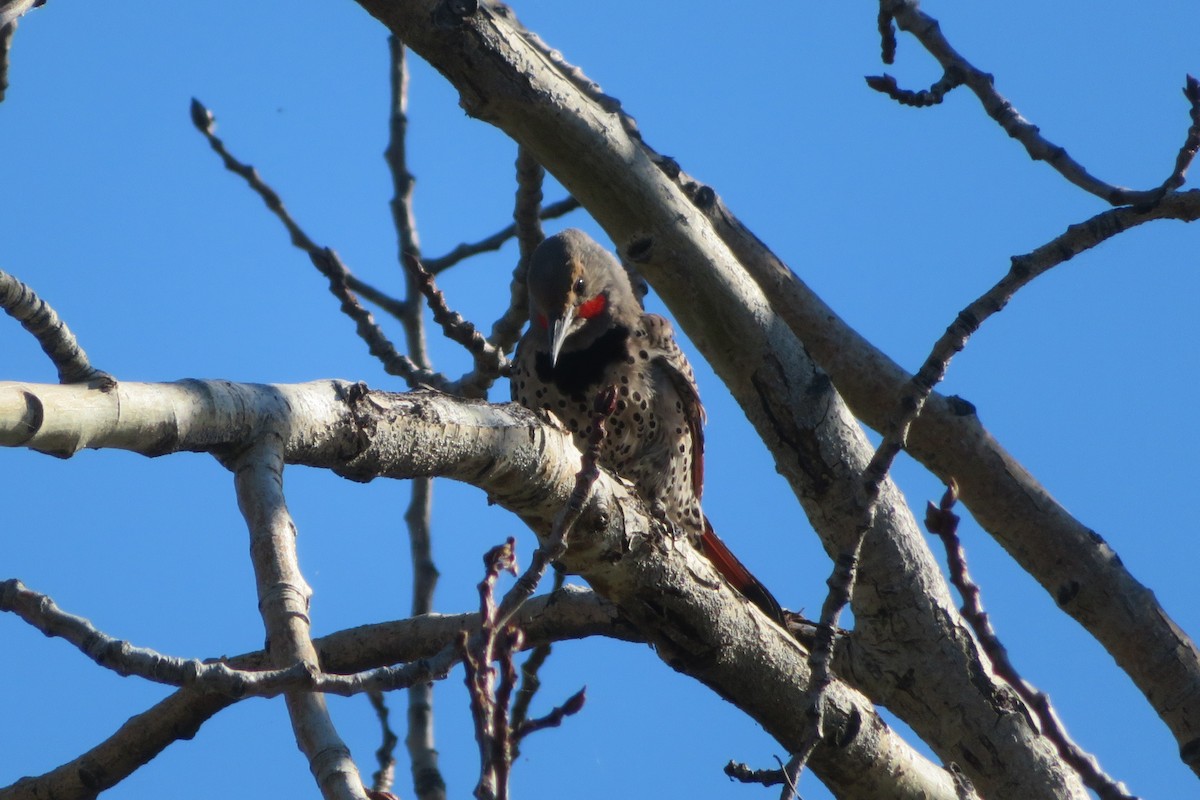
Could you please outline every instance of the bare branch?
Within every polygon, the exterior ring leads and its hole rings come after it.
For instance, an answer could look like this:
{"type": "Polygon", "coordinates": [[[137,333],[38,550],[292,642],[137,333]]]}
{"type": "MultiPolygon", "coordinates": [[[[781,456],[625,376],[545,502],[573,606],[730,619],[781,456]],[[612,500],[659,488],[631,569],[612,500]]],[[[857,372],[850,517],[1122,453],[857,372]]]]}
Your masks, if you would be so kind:
{"type": "MultiPolygon", "coordinates": [[[[433,727],[433,686],[419,682],[408,689],[407,730],[405,741],[410,760],[413,788],[419,800],[442,800],[446,795],[446,784],[439,767],[433,727]]],[[[430,524],[433,484],[432,478],[423,477],[412,480],[410,503],[405,518],[409,536],[413,575],[412,613],[414,617],[430,613],[433,609],[433,596],[439,576],[432,554],[430,524]]]]}
{"type": "Polygon", "coordinates": [[[399,300],[374,286],[365,282],[353,274],[347,273],[344,280],[348,289],[364,299],[378,306],[395,319],[402,319],[411,312],[411,305],[404,301],[399,300]]]}
{"type": "MultiPolygon", "coordinates": [[[[516,693],[511,714],[511,723],[515,730],[520,730],[527,721],[529,707],[541,686],[540,671],[552,652],[552,644],[548,642],[532,648],[530,653],[521,666],[521,684],[516,693]]],[[[561,571],[554,574],[553,591],[558,591],[564,584],[564,577],[561,571]]],[[[513,759],[519,758],[519,739],[513,743],[513,759]]]]}
{"type": "Polygon", "coordinates": [[[397,236],[397,260],[406,278],[404,309],[399,318],[405,330],[410,357],[422,368],[430,369],[423,316],[417,299],[417,281],[408,266],[408,258],[420,259],[421,251],[413,202],[415,179],[409,169],[407,155],[408,93],[409,77],[405,46],[396,36],[388,36],[390,101],[389,108],[389,141],[384,155],[393,184],[393,196],[390,202],[394,228],[397,236]]]}
{"type": "Polygon", "coordinates": [[[90,383],[103,390],[109,390],[115,383],[115,379],[106,372],[92,367],[86,354],[69,328],[59,317],[52,307],[36,294],[32,288],[6,272],[0,270],[0,307],[36,338],[39,344],[55,365],[61,383],[90,383]]]}
{"type": "MultiPolygon", "coordinates": [[[[889,56],[894,57],[894,38],[889,45],[890,20],[894,20],[900,29],[913,35],[942,66],[945,76],[927,92],[913,92],[900,89],[894,78],[886,75],[867,79],[868,85],[907,105],[924,106],[939,102],[946,90],[963,83],[976,95],[985,110],[1008,135],[1022,144],[1032,159],[1046,162],[1071,183],[1115,206],[1148,206],[1158,202],[1182,183],[1183,170],[1178,163],[1172,173],[1159,187],[1148,190],[1134,190],[1107,183],[1095,177],[1067,154],[1066,150],[1043,136],[1038,127],[1023,117],[1007,99],[996,90],[993,76],[978,69],[953,48],[942,32],[937,20],[920,10],[917,0],[880,0],[880,30],[884,35],[883,52],[885,63],[891,63],[889,56]]],[[[1196,102],[1189,94],[1194,110],[1196,102]]]]}
{"type": "Polygon", "coordinates": [[[939,537],[945,546],[951,579],[963,600],[962,612],[986,651],[996,672],[1006,680],[1036,714],[1044,735],[1052,742],[1060,754],[1102,800],[1137,800],[1123,785],[1105,773],[1096,759],[1072,740],[1053,708],[1049,697],[1024,680],[1012,662],[983,607],[980,590],[968,572],[965,551],[957,534],[959,518],[952,510],[957,500],[957,486],[951,481],[939,505],[928,503],[925,522],[928,530],[939,537]]]}
{"type": "Polygon", "coordinates": [[[214,151],[219,155],[227,169],[243,178],[251,189],[257,193],[288,231],[293,245],[307,253],[314,266],[328,279],[330,291],[341,302],[341,310],[355,322],[358,335],[368,344],[370,353],[380,360],[388,373],[401,378],[411,387],[426,386],[441,388],[447,384],[444,377],[420,366],[409,358],[400,354],[375,322],[370,312],[363,308],[349,287],[350,271],[332,249],[318,245],[304,232],[287,211],[277,193],[263,181],[254,168],[235,159],[215,134],[215,116],[197,100],[192,99],[191,116],[194,125],[205,137],[214,151]]]}
{"type": "MultiPolygon", "coordinates": [[[[8,788],[0,788],[0,800],[36,800],[51,796],[65,800],[84,800],[118,783],[175,741],[192,738],[203,723],[236,700],[217,693],[200,693],[187,689],[176,692],[147,711],[132,717],[105,741],[75,759],[43,775],[25,778],[8,788]]],[[[334,672],[349,672],[372,669],[399,662],[413,662],[435,656],[461,632],[478,629],[478,614],[426,616],[366,626],[332,634],[313,641],[325,665],[334,672]]],[[[533,646],[548,641],[599,635],[631,640],[635,634],[629,624],[621,620],[614,607],[591,592],[574,586],[552,595],[535,598],[520,610],[516,619],[528,635],[528,643],[533,646]]],[[[226,659],[229,667],[245,670],[262,670],[270,667],[268,656],[262,651],[226,659]]]]}
{"type": "MultiPolygon", "coordinates": [[[[308,613],[311,590],[300,571],[295,546],[295,526],[288,512],[282,489],[282,473],[285,457],[284,438],[276,433],[265,435],[227,464],[234,474],[238,503],[250,532],[250,549],[257,585],[260,611],[265,625],[269,650],[274,665],[280,668],[298,664],[319,670],[319,659],[311,640],[308,613]]],[[[298,744],[309,760],[310,768],[326,800],[365,800],[365,788],[350,753],[333,726],[322,694],[295,690],[284,696],[298,744]]],[[[287,418],[280,412],[279,425],[287,418]]]]}
{"type": "Polygon", "coordinates": [[[1162,188],[1166,191],[1171,191],[1183,185],[1186,173],[1200,148],[1200,82],[1193,76],[1189,74],[1186,78],[1183,92],[1190,105],[1190,115],[1192,122],[1189,127],[1185,141],[1181,148],[1176,160],[1176,164],[1171,176],[1165,181],[1162,188]]]}
{"type": "Polygon", "coordinates": [[[327,249],[318,254],[309,253],[313,263],[329,280],[331,292],[341,301],[341,310],[355,321],[357,334],[368,344],[370,353],[381,361],[386,372],[401,378],[412,388],[424,386],[446,390],[449,386],[447,379],[441,374],[422,367],[415,361],[399,353],[368,311],[363,308],[348,286],[349,270],[333,250],[327,249]]]}
{"type": "Polygon", "coordinates": [[[379,721],[381,730],[381,744],[375,754],[379,768],[372,776],[371,791],[377,793],[390,792],[395,780],[395,748],[399,740],[389,723],[389,710],[383,692],[376,690],[370,690],[367,695],[379,721]]]}
{"type": "Polygon", "coordinates": [[[952,70],[947,70],[941,78],[925,90],[915,91],[900,88],[895,78],[886,74],[879,76],[869,76],[865,79],[868,86],[888,96],[902,105],[914,107],[925,107],[940,104],[948,92],[963,84],[963,78],[952,70]]]}
{"type": "Polygon", "coordinates": [[[755,769],[744,763],[730,761],[724,768],[724,773],[729,777],[742,783],[751,783],[766,786],[773,786],[787,783],[783,768],[771,769],[755,769]]]}
{"type": "MultiPolygon", "coordinates": [[[[1200,682],[1200,653],[1157,601],[1153,593],[1133,577],[1117,555],[1086,526],[1072,515],[986,431],[970,403],[933,393],[907,436],[906,450],[944,481],[954,476],[973,515],[1038,582],[1055,596],[1061,608],[1082,624],[1108,650],[1139,687],[1175,735],[1188,764],[1200,773],[1200,749],[1190,745],[1200,724],[1200,703],[1184,688],[1200,682]],[[1178,704],[1153,687],[1165,684],[1181,688],[1172,696],[1194,698],[1178,704]],[[1174,652],[1176,657],[1163,661],[1155,653],[1174,652]],[[1072,587],[1070,597],[1063,597],[1063,587],[1072,587]]],[[[882,433],[893,423],[895,404],[887,399],[902,396],[913,377],[849,326],[788,267],[733,215],[716,193],[679,172],[676,177],[771,300],[773,310],[802,341],[858,417],[882,433]]],[[[999,302],[1037,275],[1133,227],[1158,219],[1200,220],[1200,191],[1170,193],[1152,208],[1112,208],[1074,226],[1036,250],[1014,258],[1009,274],[977,301],[984,308],[999,302]]]]}
{"type": "Polygon", "coordinates": [[[538,731],[560,726],[565,717],[573,715],[579,712],[586,701],[586,687],[573,694],[563,705],[554,708],[549,714],[539,718],[523,722],[518,725],[514,725],[514,736],[519,740],[538,731]]]}
{"type": "Polygon", "coordinates": [[[425,298],[436,322],[440,325],[446,337],[460,344],[472,354],[474,362],[474,371],[461,381],[457,381],[444,387],[447,392],[478,398],[485,397],[487,389],[508,364],[503,352],[484,337],[474,325],[449,308],[444,296],[434,283],[433,277],[425,268],[417,257],[411,253],[404,256],[404,263],[415,286],[425,298]]]}
{"type": "Polygon", "coordinates": [[[518,153],[515,166],[518,189],[515,197],[514,220],[522,262],[527,262],[532,253],[545,237],[540,222],[545,211],[542,207],[543,194],[542,190],[545,172],[527,148],[518,145],[518,153]]]}
{"type": "Polygon", "coordinates": [[[536,588],[546,569],[566,552],[568,539],[588,500],[593,486],[600,475],[599,463],[600,449],[606,433],[605,420],[615,411],[617,391],[611,386],[595,398],[592,414],[592,431],[568,502],[556,519],[550,532],[535,551],[530,567],[520,576],[498,606],[494,601],[495,580],[501,571],[517,572],[513,538],[509,538],[505,545],[494,548],[485,556],[486,576],[479,586],[481,602],[481,630],[478,640],[469,648],[465,639],[460,641],[481,757],[481,777],[474,794],[481,800],[507,799],[509,776],[519,740],[533,731],[558,726],[564,717],[579,712],[585,699],[583,690],[541,720],[525,721],[523,708],[517,722],[509,714],[517,673],[512,651],[520,648],[523,635],[510,621],[536,588]],[[496,670],[490,666],[494,660],[499,662],[500,685],[494,689],[496,670]]]}
{"type": "Polygon", "coordinates": [[[877,27],[881,37],[881,60],[886,64],[893,65],[897,48],[897,40],[892,15],[887,9],[885,4],[881,2],[877,20],[877,27]]]}
{"type": "MultiPolygon", "coordinates": [[[[477,242],[460,244],[443,256],[423,260],[427,269],[435,275],[474,255],[497,250],[518,234],[518,226],[514,223],[477,242]]],[[[543,220],[555,219],[581,207],[579,200],[569,197],[550,204],[540,210],[539,218],[543,220]]]]}
{"type": "Polygon", "coordinates": [[[219,693],[238,700],[250,697],[272,697],[292,690],[308,690],[347,696],[365,692],[389,691],[443,678],[455,661],[447,658],[448,651],[431,660],[422,660],[403,668],[381,668],[348,675],[334,675],[321,672],[311,664],[300,662],[278,669],[238,669],[221,660],[205,662],[169,656],[116,639],[95,628],[88,620],[65,612],[49,597],[28,589],[19,580],[0,582],[0,610],[14,613],[46,635],[61,638],[72,644],[97,664],[122,676],[136,676],[158,683],[205,692],[219,693]]]}
{"type": "MultiPolygon", "coordinates": [[[[508,307],[492,326],[489,341],[502,353],[511,352],[528,317],[525,275],[530,255],[544,237],[540,223],[541,215],[542,186],[544,171],[524,148],[519,147],[516,164],[517,188],[514,212],[514,225],[505,231],[515,231],[520,247],[520,256],[512,274],[508,307]]],[[[489,386],[495,380],[486,364],[484,369],[477,368],[461,380],[463,386],[489,386]]]]}
{"type": "Polygon", "coordinates": [[[514,211],[515,229],[519,244],[520,255],[517,264],[514,268],[510,285],[509,303],[504,313],[494,324],[489,338],[505,352],[509,352],[515,344],[528,317],[527,298],[525,279],[529,258],[544,236],[540,220],[544,170],[524,147],[519,147],[516,163],[517,190],[514,211]]]}
{"type": "Polygon", "coordinates": [[[167,656],[148,648],[137,647],[126,641],[109,636],[92,625],[87,619],[65,612],[49,597],[29,589],[16,579],[0,582],[0,611],[12,612],[47,636],[60,638],[72,644],[95,663],[124,677],[135,676],[163,684],[225,694],[234,699],[250,696],[270,696],[311,685],[313,674],[305,665],[298,664],[279,670],[255,671],[239,670],[219,661],[210,662],[167,656]]]}
{"type": "Polygon", "coordinates": [[[494,587],[499,574],[506,571],[516,574],[515,540],[510,536],[504,544],[490,549],[484,556],[485,577],[478,585],[480,600],[480,634],[472,640],[465,634],[460,635],[457,645],[465,670],[465,678],[480,756],[480,777],[473,794],[480,800],[506,800],[508,793],[508,777],[511,760],[508,735],[506,695],[495,690],[497,670],[491,662],[499,658],[501,672],[505,675],[502,686],[508,683],[507,676],[512,669],[511,652],[520,635],[516,628],[507,628],[497,620],[494,587]]]}
{"type": "MultiPolygon", "coordinates": [[[[397,316],[404,328],[410,355],[420,367],[430,369],[423,308],[418,299],[418,279],[407,265],[407,257],[420,257],[420,247],[413,200],[415,180],[408,167],[407,149],[408,99],[409,76],[406,47],[396,36],[389,36],[389,142],[384,155],[393,183],[392,214],[397,240],[397,258],[404,276],[405,298],[397,316]]],[[[438,764],[438,752],[435,745],[432,684],[418,683],[408,689],[406,748],[409,754],[412,783],[418,800],[445,800],[446,785],[438,764]]],[[[433,487],[432,478],[422,477],[414,480],[405,520],[409,536],[413,582],[411,610],[414,616],[432,612],[438,573],[432,554],[430,525],[433,487]]]]}
{"type": "MultiPolygon", "coordinates": [[[[289,462],[325,467],[357,480],[437,474],[477,484],[498,504],[510,508],[545,538],[574,490],[581,461],[570,436],[520,407],[471,403],[437,393],[398,395],[367,391],[352,384],[329,382],[297,386],[258,386],[192,382],[158,388],[122,382],[117,400],[106,404],[77,387],[0,384],[0,442],[5,440],[11,408],[25,409],[24,395],[35,391],[44,414],[28,444],[55,443],[69,421],[74,444],[162,452],[163,441],[180,450],[221,448],[225,440],[240,441],[260,430],[275,430],[289,462]]],[[[675,670],[696,677],[744,710],[787,747],[796,745],[800,732],[798,712],[809,693],[806,655],[791,636],[740,600],[704,557],[674,535],[666,523],[650,516],[628,487],[601,472],[560,563],[602,589],[675,670]]],[[[951,777],[916,754],[881,721],[866,698],[836,683],[827,691],[827,737],[813,755],[812,767],[828,785],[847,787],[847,796],[896,797],[954,797],[951,777]]],[[[264,609],[272,615],[280,600],[301,595],[291,591],[264,596],[264,609]]],[[[279,524],[251,526],[275,532],[279,524]]],[[[272,585],[293,586],[299,576],[272,585]]],[[[307,626],[301,614],[290,624],[307,626]]],[[[949,701],[978,702],[965,695],[949,701]]],[[[1005,723],[1006,737],[1018,732],[1005,723]]],[[[243,469],[238,482],[250,480],[243,469]]]]}
{"type": "Polygon", "coordinates": [[[588,438],[588,449],[582,456],[580,469],[576,475],[573,489],[562,511],[555,519],[549,535],[543,538],[532,556],[530,567],[518,579],[504,598],[496,614],[497,625],[501,626],[507,623],[526,600],[531,597],[548,566],[558,561],[567,550],[567,544],[574,528],[586,506],[593,486],[601,474],[599,466],[600,449],[607,433],[606,421],[616,410],[617,391],[611,386],[594,397],[591,418],[591,432],[588,438]]]}

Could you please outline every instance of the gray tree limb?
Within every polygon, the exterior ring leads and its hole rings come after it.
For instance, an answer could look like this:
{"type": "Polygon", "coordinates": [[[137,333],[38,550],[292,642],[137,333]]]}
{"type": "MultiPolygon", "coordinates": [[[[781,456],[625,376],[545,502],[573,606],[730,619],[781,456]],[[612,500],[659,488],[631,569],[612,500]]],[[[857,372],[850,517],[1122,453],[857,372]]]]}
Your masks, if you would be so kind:
{"type": "MultiPolygon", "coordinates": [[[[0,383],[0,443],[67,455],[86,447],[116,447],[150,455],[182,451],[224,452],[265,435],[275,438],[286,462],[326,468],[357,480],[438,475],[472,483],[525,520],[540,535],[546,535],[573,489],[581,458],[568,435],[519,407],[491,405],[429,393],[399,395],[368,391],[360,385],[332,381],[286,386],[187,381],[175,384],[122,383],[107,393],[81,387],[0,383]]],[[[626,485],[603,473],[577,523],[561,566],[582,576],[621,611],[672,668],[696,678],[748,713],[786,747],[795,747],[803,733],[809,674],[806,654],[796,641],[721,581],[707,561],[657,519],[648,516],[626,485]]],[[[956,797],[951,774],[922,758],[880,720],[868,699],[837,682],[828,690],[827,735],[812,757],[812,769],[843,798],[956,797]]],[[[1021,714],[1011,713],[992,721],[1010,737],[1024,725],[1021,714]]]]}

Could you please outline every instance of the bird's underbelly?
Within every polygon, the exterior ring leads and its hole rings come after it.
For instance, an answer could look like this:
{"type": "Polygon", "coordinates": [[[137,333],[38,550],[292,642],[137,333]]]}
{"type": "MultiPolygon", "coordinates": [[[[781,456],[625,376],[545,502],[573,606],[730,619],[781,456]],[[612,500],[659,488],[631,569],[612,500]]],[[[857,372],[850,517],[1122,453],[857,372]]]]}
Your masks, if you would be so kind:
{"type": "MultiPolygon", "coordinates": [[[[681,414],[663,406],[664,395],[649,381],[629,382],[626,370],[611,370],[603,379],[592,387],[592,397],[610,384],[617,389],[616,410],[605,421],[605,437],[601,445],[600,462],[601,466],[633,483],[642,499],[652,506],[661,503],[669,503],[669,497],[683,481],[690,480],[691,452],[690,432],[681,414]]],[[[582,420],[564,420],[564,424],[574,433],[577,446],[585,450],[592,430],[590,415],[582,420]]]]}

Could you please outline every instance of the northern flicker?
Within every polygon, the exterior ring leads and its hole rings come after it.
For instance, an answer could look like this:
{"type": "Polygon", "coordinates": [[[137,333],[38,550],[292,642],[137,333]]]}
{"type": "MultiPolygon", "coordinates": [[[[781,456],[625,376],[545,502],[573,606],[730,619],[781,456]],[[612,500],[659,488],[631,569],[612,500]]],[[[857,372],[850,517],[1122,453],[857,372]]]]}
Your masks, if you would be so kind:
{"type": "Polygon", "coordinates": [[[625,269],[608,251],[578,229],[569,229],[544,240],[532,254],[527,277],[530,326],[518,344],[512,367],[511,399],[532,410],[549,410],[572,434],[582,450],[591,431],[591,406],[596,393],[612,385],[617,391],[616,411],[608,419],[600,453],[600,465],[631,482],[651,510],[678,526],[733,586],[775,620],[783,621],[779,604],[717,537],[701,509],[704,411],[699,399],[692,369],[674,338],[671,324],[661,316],[646,313],[625,269]]]}

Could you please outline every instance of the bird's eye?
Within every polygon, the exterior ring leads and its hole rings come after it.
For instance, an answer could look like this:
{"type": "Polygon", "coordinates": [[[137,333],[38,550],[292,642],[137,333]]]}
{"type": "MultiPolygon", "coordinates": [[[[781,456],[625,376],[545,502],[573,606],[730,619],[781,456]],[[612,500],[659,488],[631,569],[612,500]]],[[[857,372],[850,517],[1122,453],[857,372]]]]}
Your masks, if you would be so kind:
{"type": "Polygon", "coordinates": [[[573,287],[573,291],[577,294],[583,294],[585,290],[585,280],[581,278],[576,280],[573,287]]]}

